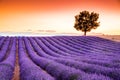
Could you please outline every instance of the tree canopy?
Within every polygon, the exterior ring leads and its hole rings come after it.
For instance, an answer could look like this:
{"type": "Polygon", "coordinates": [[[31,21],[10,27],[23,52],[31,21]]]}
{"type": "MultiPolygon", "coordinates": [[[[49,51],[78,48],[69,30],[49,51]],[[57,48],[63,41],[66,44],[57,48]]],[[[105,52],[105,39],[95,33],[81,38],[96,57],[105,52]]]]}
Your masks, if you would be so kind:
{"type": "Polygon", "coordinates": [[[96,29],[99,25],[100,22],[98,22],[99,14],[94,12],[89,13],[89,11],[83,11],[81,12],[77,15],[75,17],[75,21],[74,28],[79,31],[80,30],[85,33],[83,34],[86,35],[86,32],[90,32],[92,29],[96,29]]]}

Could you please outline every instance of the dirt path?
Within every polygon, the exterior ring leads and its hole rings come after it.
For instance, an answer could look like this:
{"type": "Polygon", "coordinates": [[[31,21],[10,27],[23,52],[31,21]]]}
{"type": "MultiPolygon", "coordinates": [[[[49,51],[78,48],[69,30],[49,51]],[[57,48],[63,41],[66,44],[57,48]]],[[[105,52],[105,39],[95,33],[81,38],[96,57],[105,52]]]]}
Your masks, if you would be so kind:
{"type": "Polygon", "coordinates": [[[97,36],[99,37],[107,39],[114,41],[120,42],[120,35],[99,35],[101,36],[97,36]]]}
{"type": "Polygon", "coordinates": [[[18,56],[18,43],[17,41],[17,45],[16,48],[17,46],[16,55],[16,61],[15,65],[14,74],[12,80],[20,80],[19,73],[20,75],[19,70],[20,70],[19,66],[19,62],[18,59],[19,61],[18,56]]]}

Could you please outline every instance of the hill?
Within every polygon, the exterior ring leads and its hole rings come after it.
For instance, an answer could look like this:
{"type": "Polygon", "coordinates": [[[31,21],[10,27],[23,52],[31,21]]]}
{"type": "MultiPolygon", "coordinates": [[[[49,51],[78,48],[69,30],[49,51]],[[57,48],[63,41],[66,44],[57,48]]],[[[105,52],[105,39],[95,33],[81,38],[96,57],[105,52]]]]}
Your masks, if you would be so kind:
{"type": "Polygon", "coordinates": [[[60,36],[32,37],[2,37],[4,36],[0,37],[0,75],[1,73],[0,78],[2,80],[19,80],[17,79],[24,80],[120,80],[120,42],[117,42],[102,38],[93,36],[60,36]]]}

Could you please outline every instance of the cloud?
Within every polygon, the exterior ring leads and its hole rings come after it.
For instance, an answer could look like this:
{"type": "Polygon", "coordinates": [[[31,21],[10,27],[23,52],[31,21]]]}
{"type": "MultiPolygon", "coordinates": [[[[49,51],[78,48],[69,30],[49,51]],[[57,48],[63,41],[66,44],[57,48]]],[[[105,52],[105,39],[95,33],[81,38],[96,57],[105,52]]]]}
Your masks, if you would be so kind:
{"type": "Polygon", "coordinates": [[[53,33],[57,31],[53,30],[36,30],[39,32],[46,32],[53,33]]]}

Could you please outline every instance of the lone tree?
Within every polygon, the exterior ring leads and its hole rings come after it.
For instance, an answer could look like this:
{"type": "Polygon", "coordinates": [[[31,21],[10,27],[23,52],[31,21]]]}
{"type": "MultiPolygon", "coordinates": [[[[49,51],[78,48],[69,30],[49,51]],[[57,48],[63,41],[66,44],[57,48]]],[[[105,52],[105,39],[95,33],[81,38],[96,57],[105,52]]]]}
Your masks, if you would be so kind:
{"type": "Polygon", "coordinates": [[[79,12],[81,13],[75,16],[75,21],[74,28],[79,31],[80,30],[85,33],[84,34],[86,37],[86,32],[90,32],[92,28],[93,29],[96,29],[99,25],[100,22],[97,22],[98,18],[99,18],[99,14],[97,13],[92,12],[90,13],[87,11],[81,11],[83,12],[79,12]]]}

